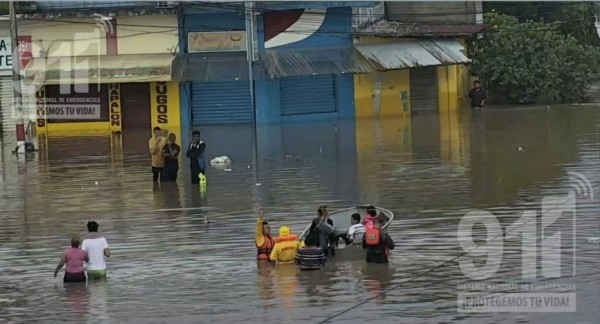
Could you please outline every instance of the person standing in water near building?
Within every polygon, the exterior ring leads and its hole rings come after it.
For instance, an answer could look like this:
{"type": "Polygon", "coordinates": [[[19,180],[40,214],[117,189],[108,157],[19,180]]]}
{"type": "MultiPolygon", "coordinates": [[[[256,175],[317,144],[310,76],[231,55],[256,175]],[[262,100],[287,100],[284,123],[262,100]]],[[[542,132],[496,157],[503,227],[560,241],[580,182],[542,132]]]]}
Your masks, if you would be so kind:
{"type": "Polygon", "coordinates": [[[63,282],[68,283],[73,283],[77,282],[84,283],[86,282],[86,278],[84,270],[84,262],[88,262],[88,253],[80,248],[81,240],[76,234],[71,239],[71,248],[65,250],[54,273],[54,277],[56,278],[58,273],[62,267],[66,264],[66,267],[63,282]]]}
{"type": "Polygon", "coordinates": [[[164,158],[163,181],[172,182],[177,181],[178,165],[178,158],[180,151],[180,147],[176,143],[176,138],[175,134],[171,133],[168,137],[168,143],[163,147],[162,151],[164,158]]]}
{"type": "Polygon", "coordinates": [[[206,162],[204,157],[204,153],[206,148],[206,144],[200,139],[200,131],[193,131],[192,135],[192,139],[189,147],[186,154],[187,157],[190,158],[190,162],[191,180],[192,184],[199,184],[199,174],[205,174],[206,162]]]}
{"type": "Polygon", "coordinates": [[[88,238],[83,241],[81,248],[87,252],[89,260],[87,266],[88,280],[97,279],[106,279],[107,269],[105,258],[110,258],[110,250],[106,239],[102,236],[98,234],[98,223],[94,221],[91,221],[87,223],[89,234],[88,238]]]}
{"type": "Polygon", "coordinates": [[[471,108],[477,109],[486,107],[486,96],[485,91],[481,88],[481,84],[479,81],[475,81],[474,84],[474,88],[470,90],[468,96],[471,100],[471,108]]]}
{"type": "Polygon", "coordinates": [[[154,127],[154,137],[150,138],[149,143],[149,147],[152,158],[152,165],[153,181],[156,182],[161,178],[163,172],[164,164],[164,157],[162,151],[163,148],[166,144],[166,140],[163,135],[162,130],[158,127],[154,127]]]}

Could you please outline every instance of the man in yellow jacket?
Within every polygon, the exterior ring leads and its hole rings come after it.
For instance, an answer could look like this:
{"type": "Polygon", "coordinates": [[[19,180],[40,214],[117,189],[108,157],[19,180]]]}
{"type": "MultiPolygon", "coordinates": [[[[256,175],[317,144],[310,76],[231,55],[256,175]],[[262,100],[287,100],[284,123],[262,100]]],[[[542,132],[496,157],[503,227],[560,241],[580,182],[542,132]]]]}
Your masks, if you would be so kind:
{"type": "Polygon", "coordinates": [[[298,251],[302,246],[298,239],[297,235],[291,233],[290,229],[286,226],[282,226],[279,230],[279,236],[275,239],[276,243],[272,251],[270,256],[270,260],[275,262],[275,261],[279,264],[293,264],[298,251]]]}
{"type": "Polygon", "coordinates": [[[162,175],[162,171],[164,166],[164,157],[162,151],[167,142],[164,136],[162,130],[158,127],[154,127],[154,137],[150,138],[149,143],[149,147],[152,158],[152,165],[153,181],[155,182],[159,180],[162,175]]]}

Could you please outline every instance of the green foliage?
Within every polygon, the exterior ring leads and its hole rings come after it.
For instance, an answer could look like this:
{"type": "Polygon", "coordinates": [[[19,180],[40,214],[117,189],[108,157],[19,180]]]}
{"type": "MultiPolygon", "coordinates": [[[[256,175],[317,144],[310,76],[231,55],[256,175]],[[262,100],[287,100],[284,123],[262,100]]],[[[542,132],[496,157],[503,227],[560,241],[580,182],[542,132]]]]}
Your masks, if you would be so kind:
{"type": "Polygon", "coordinates": [[[494,94],[513,102],[534,101],[542,96],[567,101],[581,101],[589,84],[600,80],[600,50],[594,46],[580,44],[574,37],[561,34],[558,24],[528,21],[521,22],[515,17],[492,12],[485,15],[486,29],[481,36],[473,41],[471,48],[471,55],[473,59],[472,72],[485,80],[489,90],[494,94]]]}
{"type": "Polygon", "coordinates": [[[595,26],[595,16],[600,14],[600,4],[597,2],[562,2],[553,1],[543,2],[533,2],[523,1],[521,2],[483,2],[484,12],[495,12],[510,15],[519,19],[520,22],[533,21],[554,23],[555,22],[560,24],[559,31],[564,34],[574,37],[583,44],[600,45],[600,39],[597,34],[595,26]]]}

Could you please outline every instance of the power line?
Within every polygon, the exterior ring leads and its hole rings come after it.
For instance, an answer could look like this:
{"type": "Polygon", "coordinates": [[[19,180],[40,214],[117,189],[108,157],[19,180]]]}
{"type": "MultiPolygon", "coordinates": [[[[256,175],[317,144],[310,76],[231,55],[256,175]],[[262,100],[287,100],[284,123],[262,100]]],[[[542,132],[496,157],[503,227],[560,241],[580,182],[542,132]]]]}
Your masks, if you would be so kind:
{"type": "MultiPolygon", "coordinates": [[[[302,34],[302,35],[309,34],[347,35],[355,34],[358,32],[350,31],[339,31],[322,29],[314,32],[310,31],[288,29],[281,32],[289,33],[302,34]]],[[[118,26],[124,26],[141,27],[163,29],[169,29],[162,31],[149,31],[143,33],[170,33],[179,29],[179,27],[171,26],[163,26],[147,24],[118,24],[118,26]]],[[[556,30],[553,28],[523,29],[512,28],[508,29],[500,29],[495,32],[515,32],[548,31],[556,30]]],[[[63,22],[66,24],[77,24],[96,25],[97,22],[74,21],[39,18],[35,18],[36,21],[58,21],[63,22]]],[[[209,28],[213,31],[232,31],[239,20],[235,20],[229,28],[217,27],[201,24],[195,25],[196,27],[209,28]]],[[[423,25],[415,24],[407,24],[406,27],[409,28],[413,26],[417,28],[423,25]]],[[[554,23],[566,23],[571,21],[557,21],[554,23]]],[[[274,29],[264,29],[264,31],[274,31],[274,29]]],[[[183,27],[186,32],[190,27],[183,27]]],[[[133,32],[138,30],[129,30],[133,32]]],[[[483,26],[487,28],[491,26],[483,26]]],[[[422,24],[425,25],[432,25],[430,24],[422,24]]],[[[451,24],[446,26],[452,26],[451,24]]]]}

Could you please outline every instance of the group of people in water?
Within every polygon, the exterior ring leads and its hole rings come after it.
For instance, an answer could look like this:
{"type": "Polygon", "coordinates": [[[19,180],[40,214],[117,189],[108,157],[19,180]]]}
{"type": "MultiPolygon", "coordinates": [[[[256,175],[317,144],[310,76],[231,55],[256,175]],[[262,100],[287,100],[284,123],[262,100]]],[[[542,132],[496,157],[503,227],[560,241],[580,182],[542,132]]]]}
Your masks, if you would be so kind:
{"type": "MultiPolygon", "coordinates": [[[[346,245],[361,245],[366,251],[366,263],[388,263],[389,251],[394,249],[395,243],[382,227],[389,220],[384,213],[377,214],[376,207],[368,206],[364,219],[357,213],[351,215],[351,225],[347,231],[341,234],[337,231],[326,207],[320,207],[317,212],[317,216],[312,222],[308,234],[303,241],[286,226],[281,226],[277,237],[272,237],[270,224],[265,220],[261,211],[256,227],[255,242],[257,250],[257,261],[262,262],[273,262],[277,264],[297,264],[301,270],[318,270],[325,266],[327,257],[334,257],[339,240],[343,239],[346,245]]],[[[96,221],[87,222],[88,236],[83,242],[76,234],[71,239],[71,247],[65,250],[54,272],[56,278],[59,271],[66,265],[63,281],[67,283],[80,282],[84,283],[88,280],[99,279],[106,279],[107,272],[106,259],[110,257],[110,250],[106,239],[97,233],[99,226],[96,221]]]]}
{"type": "Polygon", "coordinates": [[[317,270],[325,266],[327,257],[334,257],[336,248],[340,239],[344,240],[347,245],[360,244],[366,251],[366,263],[388,263],[389,251],[395,248],[395,244],[383,227],[390,219],[383,213],[378,214],[375,206],[369,206],[366,210],[366,214],[363,220],[357,212],[351,215],[351,224],[347,232],[339,233],[336,229],[326,207],[320,207],[317,212],[317,216],[312,222],[308,233],[304,241],[300,241],[298,235],[292,234],[287,226],[280,227],[279,236],[274,238],[271,234],[271,228],[269,223],[265,221],[261,211],[256,227],[255,243],[257,250],[257,262],[273,262],[277,264],[297,264],[301,270],[317,270]]]}
{"type": "MultiPolygon", "coordinates": [[[[178,158],[181,150],[180,146],[176,142],[176,135],[172,133],[168,135],[168,140],[164,131],[159,127],[154,127],[154,137],[149,139],[149,147],[152,158],[152,165],[153,181],[176,182],[179,168],[178,158]]],[[[185,156],[190,159],[191,181],[192,184],[199,184],[200,178],[205,175],[206,165],[206,161],[204,156],[204,152],[206,148],[206,144],[201,140],[199,131],[193,131],[191,140],[185,156]]]]}
{"type": "Polygon", "coordinates": [[[54,277],[57,277],[59,271],[66,265],[63,281],[66,283],[84,283],[88,280],[106,279],[107,273],[106,258],[110,258],[110,250],[106,239],[98,233],[99,224],[93,220],[87,223],[89,235],[83,242],[77,235],[71,236],[71,247],[65,250],[54,272],[54,277]],[[86,270],[85,263],[87,263],[87,278],[86,275],[86,270]]]}

